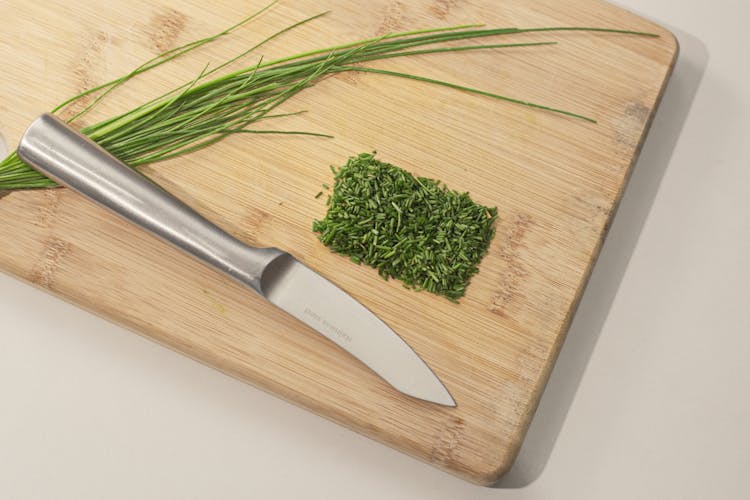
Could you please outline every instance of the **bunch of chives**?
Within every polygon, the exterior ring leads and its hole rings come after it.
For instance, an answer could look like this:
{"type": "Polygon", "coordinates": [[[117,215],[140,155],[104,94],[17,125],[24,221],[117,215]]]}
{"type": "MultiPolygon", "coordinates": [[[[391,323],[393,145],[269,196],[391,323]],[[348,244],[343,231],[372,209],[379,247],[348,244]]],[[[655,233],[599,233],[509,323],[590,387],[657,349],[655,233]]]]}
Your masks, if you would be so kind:
{"type": "MultiPolygon", "coordinates": [[[[119,115],[80,130],[125,163],[133,167],[177,157],[211,145],[232,134],[300,134],[330,137],[324,134],[295,131],[273,131],[254,127],[260,121],[286,115],[274,113],[275,109],[300,92],[313,86],[325,76],[343,72],[363,72],[376,73],[439,85],[593,122],[593,119],[574,113],[422,76],[368,67],[366,63],[390,58],[442,53],[555,44],[553,42],[458,45],[444,46],[449,42],[473,40],[531,32],[560,31],[593,31],[645,36],[657,36],[652,34],[614,29],[565,27],[524,29],[512,28],[486,29],[477,24],[400,32],[331,47],[323,48],[270,61],[260,60],[251,66],[217,77],[213,75],[230,64],[256,51],[270,41],[327,14],[323,13],[297,22],[279,31],[246,50],[236,57],[210,70],[206,67],[194,80],[158,98],[119,115]]],[[[165,52],[120,78],[84,92],[64,102],[52,111],[57,113],[83,97],[98,93],[94,101],[68,121],[74,122],[93,108],[113,90],[135,77],[233,32],[273,6],[273,2],[234,26],[217,34],[165,52]]],[[[29,167],[13,152],[0,163],[0,190],[7,190],[52,187],[55,183],[29,167]]]]}

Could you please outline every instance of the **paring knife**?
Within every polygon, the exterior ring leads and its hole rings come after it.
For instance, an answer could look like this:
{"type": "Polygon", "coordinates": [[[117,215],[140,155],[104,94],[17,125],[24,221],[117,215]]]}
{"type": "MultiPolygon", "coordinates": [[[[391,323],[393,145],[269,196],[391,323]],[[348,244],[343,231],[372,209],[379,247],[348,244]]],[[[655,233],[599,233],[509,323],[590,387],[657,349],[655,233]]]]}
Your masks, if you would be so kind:
{"type": "Polygon", "coordinates": [[[454,400],[439,379],[407,343],[375,315],[335,285],[298,261],[288,253],[274,248],[261,249],[248,246],[217,227],[144,176],[130,168],[93,142],[50,114],[44,114],[33,122],[22,137],[18,150],[20,158],[37,170],[62,185],[70,188],[250,288],[281,309],[314,329],[353,355],[396,389],[410,396],[442,405],[455,406],[454,400]]]}

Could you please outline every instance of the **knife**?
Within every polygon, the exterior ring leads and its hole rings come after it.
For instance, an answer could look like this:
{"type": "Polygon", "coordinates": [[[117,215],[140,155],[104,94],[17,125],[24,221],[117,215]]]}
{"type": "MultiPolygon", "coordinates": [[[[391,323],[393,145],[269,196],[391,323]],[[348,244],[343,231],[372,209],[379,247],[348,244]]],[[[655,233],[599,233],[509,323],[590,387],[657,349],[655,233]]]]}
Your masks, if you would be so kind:
{"type": "Polygon", "coordinates": [[[441,381],[407,343],[374,314],[341,289],[300,262],[287,252],[274,248],[257,248],[246,245],[210,222],[147,178],[118,160],[101,147],[52,115],[45,113],[32,122],[20,141],[18,154],[21,159],[43,174],[151,233],[251,289],[282,310],[309,326],[354,356],[397,390],[412,397],[446,406],[456,406],[455,402],[441,381]]]}

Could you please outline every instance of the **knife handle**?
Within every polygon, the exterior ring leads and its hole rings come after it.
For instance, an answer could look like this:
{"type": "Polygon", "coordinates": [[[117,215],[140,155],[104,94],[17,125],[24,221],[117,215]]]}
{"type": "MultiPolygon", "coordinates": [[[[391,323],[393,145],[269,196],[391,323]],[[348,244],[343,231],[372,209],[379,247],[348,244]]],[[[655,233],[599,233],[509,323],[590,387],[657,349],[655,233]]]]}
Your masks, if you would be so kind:
{"type": "Polygon", "coordinates": [[[32,122],[19,143],[18,155],[25,162],[54,181],[73,190],[123,218],[262,294],[260,279],[264,269],[269,263],[285,253],[275,248],[260,249],[246,245],[207,220],[192,209],[141,174],[126,165],[95,143],[52,115],[44,114],[32,122]]]}

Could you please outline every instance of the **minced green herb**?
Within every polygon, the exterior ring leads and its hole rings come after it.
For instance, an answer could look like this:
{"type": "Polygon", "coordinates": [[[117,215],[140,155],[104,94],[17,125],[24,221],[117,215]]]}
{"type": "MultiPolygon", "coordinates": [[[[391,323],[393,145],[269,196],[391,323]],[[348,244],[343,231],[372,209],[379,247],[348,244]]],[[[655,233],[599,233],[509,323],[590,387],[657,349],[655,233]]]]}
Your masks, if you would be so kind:
{"type": "Polygon", "coordinates": [[[313,228],[322,243],[335,252],[350,257],[353,262],[366,264],[376,268],[382,277],[399,279],[409,288],[429,291],[455,301],[463,296],[472,276],[478,272],[478,265],[485,254],[493,237],[497,210],[477,204],[465,193],[451,190],[438,180],[415,176],[399,167],[376,160],[375,155],[366,153],[352,158],[339,169],[332,168],[334,175],[333,193],[328,202],[328,211],[324,219],[314,221],[313,228]]]}

